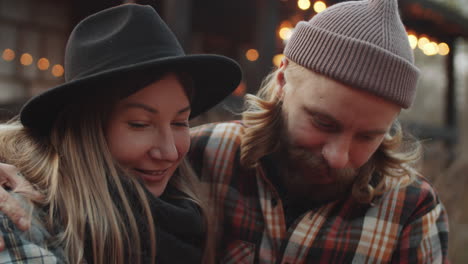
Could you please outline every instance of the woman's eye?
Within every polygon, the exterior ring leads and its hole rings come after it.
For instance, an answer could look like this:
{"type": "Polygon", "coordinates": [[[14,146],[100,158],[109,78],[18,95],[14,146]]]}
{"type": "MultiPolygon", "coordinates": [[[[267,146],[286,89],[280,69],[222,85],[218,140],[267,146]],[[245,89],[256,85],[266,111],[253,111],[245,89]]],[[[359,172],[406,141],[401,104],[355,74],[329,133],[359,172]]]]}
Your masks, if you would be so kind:
{"type": "Polygon", "coordinates": [[[128,125],[133,128],[144,128],[150,126],[146,123],[136,122],[128,122],[128,125]]]}
{"type": "Polygon", "coordinates": [[[175,122],[171,123],[175,126],[180,127],[189,127],[189,123],[188,121],[185,121],[181,122],[175,122]]]}
{"type": "Polygon", "coordinates": [[[362,135],[358,138],[362,141],[365,142],[369,142],[375,140],[376,138],[375,136],[367,135],[362,135]]]}

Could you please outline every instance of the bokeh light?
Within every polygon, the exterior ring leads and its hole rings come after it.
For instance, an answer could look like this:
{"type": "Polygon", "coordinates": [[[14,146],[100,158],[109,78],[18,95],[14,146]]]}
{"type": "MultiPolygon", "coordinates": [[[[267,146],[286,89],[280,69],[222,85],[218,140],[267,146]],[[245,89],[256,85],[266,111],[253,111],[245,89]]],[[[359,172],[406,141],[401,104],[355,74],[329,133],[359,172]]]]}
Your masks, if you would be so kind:
{"type": "Polygon", "coordinates": [[[413,34],[409,34],[408,37],[409,42],[412,49],[415,49],[416,48],[418,44],[418,40],[416,36],[413,34]]]}
{"type": "Polygon", "coordinates": [[[443,42],[438,44],[439,50],[439,55],[446,56],[444,55],[448,55],[450,51],[450,47],[445,43],[443,42]]]}
{"type": "Polygon", "coordinates": [[[278,54],[274,56],[273,59],[273,63],[276,67],[280,67],[282,59],[284,58],[284,55],[282,54],[278,54]]]}
{"type": "Polygon", "coordinates": [[[257,50],[255,49],[249,49],[246,53],[246,58],[250,61],[255,61],[259,58],[259,54],[257,50]]]}
{"type": "Polygon", "coordinates": [[[305,10],[309,9],[311,5],[310,0],[298,0],[297,4],[300,9],[305,10]]]}
{"type": "Polygon", "coordinates": [[[33,59],[31,55],[29,53],[25,53],[21,55],[20,59],[20,63],[25,66],[28,66],[32,64],[33,63],[33,59]]]}
{"type": "Polygon", "coordinates": [[[13,50],[9,49],[5,49],[2,54],[2,58],[6,61],[12,61],[15,57],[15,52],[13,50]]]}
{"type": "Polygon", "coordinates": [[[50,65],[50,64],[49,60],[45,58],[40,58],[37,63],[37,67],[41,70],[43,71],[48,69],[50,65]]]}
{"type": "Polygon", "coordinates": [[[423,51],[425,55],[432,56],[438,54],[438,47],[437,43],[433,42],[429,42],[423,47],[423,51]]]}
{"type": "Polygon", "coordinates": [[[419,49],[423,50],[424,52],[424,49],[425,45],[429,43],[430,42],[428,38],[426,37],[420,37],[418,41],[418,45],[419,49]]]}
{"type": "Polygon", "coordinates": [[[313,6],[314,11],[317,13],[319,13],[323,11],[327,8],[326,4],[322,1],[316,1],[313,6]]]}
{"type": "Polygon", "coordinates": [[[58,64],[57,64],[52,67],[52,74],[56,77],[61,77],[64,73],[64,69],[62,65],[58,64]]]}
{"type": "Polygon", "coordinates": [[[235,96],[240,97],[244,96],[246,92],[246,84],[243,82],[242,81],[234,91],[232,94],[235,96]]]}
{"type": "Polygon", "coordinates": [[[286,27],[282,27],[281,29],[280,27],[279,34],[280,38],[284,40],[288,40],[291,37],[292,33],[292,28],[286,27]]]}

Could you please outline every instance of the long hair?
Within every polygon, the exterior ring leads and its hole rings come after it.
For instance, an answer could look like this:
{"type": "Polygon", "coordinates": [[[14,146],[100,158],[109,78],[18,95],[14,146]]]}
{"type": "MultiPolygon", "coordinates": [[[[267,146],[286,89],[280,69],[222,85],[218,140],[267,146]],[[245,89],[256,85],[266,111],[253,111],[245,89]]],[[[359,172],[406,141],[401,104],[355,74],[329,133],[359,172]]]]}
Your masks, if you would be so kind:
{"type": "MultiPolygon", "coordinates": [[[[280,136],[283,124],[282,113],[283,102],[280,93],[280,87],[276,80],[280,69],[277,69],[268,75],[263,82],[257,94],[246,96],[246,108],[241,117],[246,127],[241,142],[241,152],[240,157],[242,165],[251,168],[258,166],[261,158],[278,150],[281,143],[280,136]]],[[[361,203],[369,203],[377,196],[385,192],[389,186],[388,179],[393,178],[409,177],[407,183],[411,182],[418,174],[415,168],[421,156],[421,146],[418,141],[410,137],[404,139],[401,126],[396,119],[389,132],[385,136],[381,144],[369,161],[360,170],[359,176],[355,181],[352,187],[352,196],[361,203]]],[[[298,81],[303,73],[309,70],[289,60],[283,74],[298,81]]]]}
{"type": "Polygon", "coordinates": [[[176,173],[172,177],[168,184],[186,195],[187,196],[179,198],[188,199],[198,205],[202,213],[204,230],[205,235],[204,248],[202,263],[206,264],[210,264],[214,263],[215,253],[215,236],[213,227],[214,225],[213,220],[214,216],[209,208],[209,205],[207,188],[203,186],[186,157],[181,162],[176,173]]]}
{"type": "Polygon", "coordinates": [[[139,219],[135,215],[128,200],[124,187],[130,183],[137,193],[146,217],[143,221],[149,230],[149,240],[152,250],[151,257],[154,261],[156,244],[153,219],[147,198],[140,184],[131,177],[125,177],[125,182],[107,147],[102,127],[103,121],[103,113],[98,111],[94,112],[95,107],[70,109],[58,119],[49,137],[38,137],[33,135],[17,121],[13,122],[1,129],[0,137],[2,144],[2,159],[18,167],[29,181],[45,194],[44,205],[48,207],[48,215],[44,220],[45,226],[56,234],[58,244],[63,246],[67,259],[72,263],[82,263],[85,257],[85,246],[92,249],[92,263],[125,263],[129,261],[137,263],[141,262],[139,254],[141,247],[139,219]],[[133,254],[127,251],[132,248],[133,254]],[[85,241],[92,245],[84,245],[85,241]]]}
{"type": "MultiPolygon", "coordinates": [[[[125,172],[113,158],[107,145],[104,131],[105,123],[112,108],[119,98],[115,96],[102,101],[104,95],[98,95],[89,103],[72,105],[60,114],[48,137],[38,136],[15,120],[0,126],[0,158],[5,162],[16,166],[35,187],[45,195],[45,201],[31,200],[47,208],[48,214],[43,220],[46,227],[56,235],[57,241],[63,248],[69,263],[82,263],[86,256],[91,256],[92,263],[131,263],[154,262],[156,254],[155,224],[146,192],[139,181],[125,172]],[[145,252],[150,259],[143,259],[140,252],[145,252]],[[137,201],[129,201],[129,189],[133,197],[137,201]],[[92,255],[84,250],[92,248],[92,255]]],[[[197,178],[191,171],[188,164],[184,161],[170,181],[172,185],[186,195],[180,198],[193,200],[200,208],[208,231],[206,242],[204,258],[211,262],[212,250],[206,205],[199,192],[197,178]]]]}

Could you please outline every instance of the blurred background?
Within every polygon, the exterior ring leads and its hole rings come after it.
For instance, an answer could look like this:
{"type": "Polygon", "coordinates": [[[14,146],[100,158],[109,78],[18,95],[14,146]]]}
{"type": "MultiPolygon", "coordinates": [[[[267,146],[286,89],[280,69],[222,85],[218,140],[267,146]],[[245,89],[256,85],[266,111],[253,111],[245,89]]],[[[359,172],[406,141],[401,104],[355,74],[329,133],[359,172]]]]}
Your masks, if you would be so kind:
{"type": "MultiPolygon", "coordinates": [[[[262,79],[280,63],[284,46],[297,22],[308,19],[339,0],[206,0],[202,1],[182,0],[0,0],[0,119],[5,120],[17,114],[21,107],[31,96],[63,82],[64,70],[63,66],[64,50],[68,36],[73,27],[83,18],[102,9],[124,3],[148,4],[154,7],[176,34],[187,53],[216,53],[225,55],[238,61],[244,70],[243,81],[232,95],[214,109],[194,120],[192,125],[239,118],[245,93],[255,93],[262,79]]],[[[422,71],[415,103],[411,110],[402,112],[401,120],[405,128],[424,142],[424,157],[422,168],[424,175],[432,180],[448,210],[451,225],[450,244],[450,255],[453,263],[468,263],[468,195],[464,188],[468,187],[468,0],[399,0],[401,15],[408,33],[408,38],[414,50],[417,65],[422,71]]]]}

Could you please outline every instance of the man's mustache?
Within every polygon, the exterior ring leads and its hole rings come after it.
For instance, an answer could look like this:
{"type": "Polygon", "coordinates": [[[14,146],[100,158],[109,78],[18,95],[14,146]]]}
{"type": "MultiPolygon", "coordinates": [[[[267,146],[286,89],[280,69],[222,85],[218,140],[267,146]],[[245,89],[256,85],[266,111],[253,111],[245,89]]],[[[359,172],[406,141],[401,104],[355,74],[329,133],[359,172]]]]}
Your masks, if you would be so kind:
{"type": "Polygon", "coordinates": [[[287,144],[289,145],[287,153],[290,165],[296,164],[300,164],[302,167],[309,168],[320,171],[329,173],[337,179],[344,177],[348,178],[357,174],[358,170],[352,168],[348,168],[340,169],[331,168],[325,158],[320,154],[315,153],[309,150],[287,144]]]}

